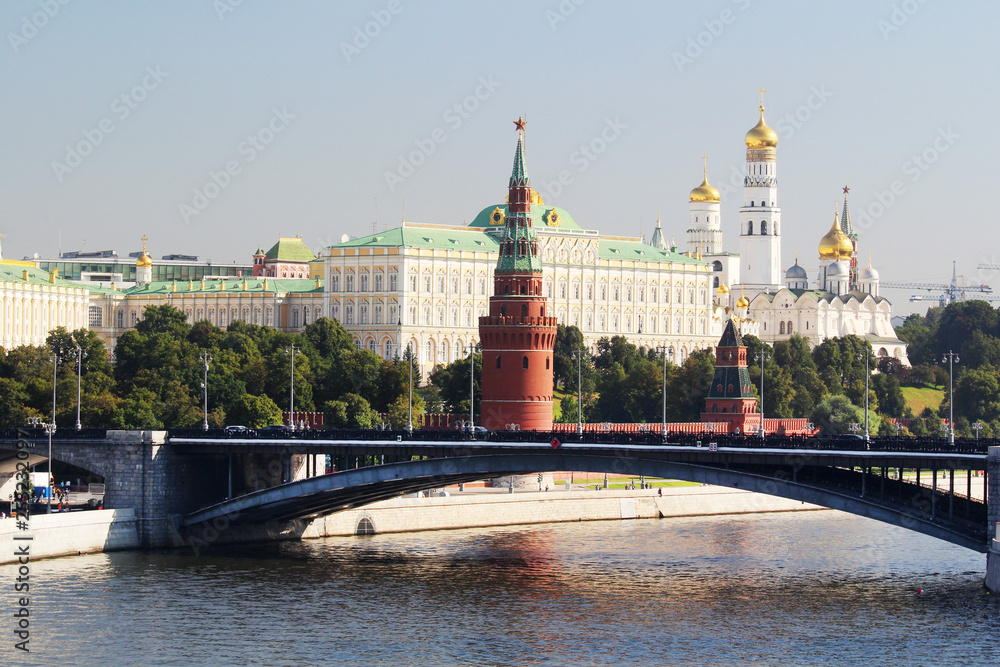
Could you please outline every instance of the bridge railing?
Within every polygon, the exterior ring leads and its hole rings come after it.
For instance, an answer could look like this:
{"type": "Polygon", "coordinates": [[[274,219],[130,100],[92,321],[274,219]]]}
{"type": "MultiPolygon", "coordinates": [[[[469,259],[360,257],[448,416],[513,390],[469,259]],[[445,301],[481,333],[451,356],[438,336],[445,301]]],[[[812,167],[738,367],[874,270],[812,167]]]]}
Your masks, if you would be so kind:
{"type": "Polygon", "coordinates": [[[562,432],[512,431],[492,431],[473,435],[459,430],[414,430],[411,434],[404,430],[354,429],[266,430],[227,431],[223,429],[171,429],[171,438],[280,440],[389,441],[409,442],[446,441],[454,442],[467,441],[506,443],[545,443],[549,442],[594,444],[711,446],[762,449],[800,449],[842,451],[869,451],[986,454],[993,440],[957,439],[953,446],[944,438],[918,437],[879,437],[867,443],[862,439],[845,436],[768,435],[765,439],[755,435],[741,435],[669,433],[665,437],[655,428],[641,432],[604,431],[586,431],[582,434],[562,432]]]}

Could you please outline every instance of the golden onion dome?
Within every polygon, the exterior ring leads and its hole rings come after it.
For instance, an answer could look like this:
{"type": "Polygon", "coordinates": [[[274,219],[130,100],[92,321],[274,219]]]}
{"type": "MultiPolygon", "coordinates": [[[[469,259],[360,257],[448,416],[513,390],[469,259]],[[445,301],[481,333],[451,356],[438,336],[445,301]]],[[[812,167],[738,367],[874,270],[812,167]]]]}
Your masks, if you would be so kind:
{"type": "Polygon", "coordinates": [[[145,252],[137,259],[136,264],[137,267],[152,267],[152,262],[151,257],[145,252]]]}
{"type": "Polygon", "coordinates": [[[720,280],[719,285],[717,288],[717,294],[728,294],[730,291],[729,287],[725,284],[724,280],[720,280]]]}
{"type": "Polygon", "coordinates": [[[745,142],[748,149],[757,149],[776,148],[778,141],[778,137],[775,131],[770,128],[765,122],[763,114],[763,105],[760,108],[760,118],[758,124],[748,131],[745,137],[745,142]]]}
{"type": "Polygon", "coordinates": [[[689,202],[707,202],[718,203],[720,200],[720,194],[719,190],[710,185],[707,179],[707,174],[706,174],[701,185],[691,190],[689,202]]]}
{"type": "Polygon", "coordinates": [[[745,295],[739,298],[736,303],[736,307],[739,308],[745,309],[749,307],[750,303],[749,298],[748,300],[745,295]]]}
{"type": "Polygon", "coordinates": [[[842,230],[836,213],[833,225],[830,230],[821,240],[819,244],[819,258],[831,260],[849,259],[854,254],[854,247],[852,241],[842,230]]]}

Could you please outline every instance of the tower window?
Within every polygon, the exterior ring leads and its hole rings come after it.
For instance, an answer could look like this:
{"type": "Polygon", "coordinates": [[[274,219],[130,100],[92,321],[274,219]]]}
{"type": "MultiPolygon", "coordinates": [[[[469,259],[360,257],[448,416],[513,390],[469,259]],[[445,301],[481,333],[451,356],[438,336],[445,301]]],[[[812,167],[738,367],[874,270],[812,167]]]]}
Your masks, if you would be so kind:
{"type": "Polygon", "coordinates": [[[547,356],[546,358],[546,370],[549,370],[550,368],[550,360],[547,356]]]}
{"type": "Polygon", "coordinates": [[[761,221],[761,235],[766,235],[767,233],[767,225],[766,221],[761,221]]]}
{"type": "Polygon", "coordinates": [[[499,369],[501,368],[501,362],[502,358],[499,354],[496,358],[496,368],[499,369]]]}
{"type": "Polygon", "coordinates": [[[524,369],[528,369],[528,358],[527,356],[523,356],[522,361],[522,368],[524,369]]]}
{"type": "Polygon", "coordinates": [[[748,229],[747,234],[749,235],[753,235],[753,225],[752,220],[749,224],[748,222],[748,229]]]}
{"type": "Polygon", "coordinates": [[[522,304],[521,309],[521,317],[523,318],[527,318],[528,316],[528,308],[526,304],[522,304]]]}

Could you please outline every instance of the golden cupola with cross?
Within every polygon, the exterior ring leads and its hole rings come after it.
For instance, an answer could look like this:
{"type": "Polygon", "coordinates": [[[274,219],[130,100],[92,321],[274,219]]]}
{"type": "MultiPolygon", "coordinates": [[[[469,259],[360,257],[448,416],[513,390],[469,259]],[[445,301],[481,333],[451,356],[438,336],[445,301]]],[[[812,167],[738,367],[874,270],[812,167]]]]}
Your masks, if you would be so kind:
{"type": "Polygon", "coordinates": [[[152,282],[152,259],[148,253],[146,245],[148,240],[145,234],[142,238],[143,247],[142,252],[136,262],[136,284],[143,285],[152,282]]]}

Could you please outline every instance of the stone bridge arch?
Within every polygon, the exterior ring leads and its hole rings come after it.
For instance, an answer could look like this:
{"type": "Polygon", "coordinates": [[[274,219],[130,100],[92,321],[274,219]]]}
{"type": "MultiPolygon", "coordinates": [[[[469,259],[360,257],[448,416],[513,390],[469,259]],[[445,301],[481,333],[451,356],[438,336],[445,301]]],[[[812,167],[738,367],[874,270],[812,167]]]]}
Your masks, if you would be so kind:
{"type": "Polygon", "coordinates": [[[931,514],[918,509],[892,505],[874,499],[794,481],[739,470],[645,458],[625,458],[609,455],[537,453],[504,454],[427,459],[362,468],[301,480],[245,495],[189,514],[180,521],[186,529],[214,525],[294,525],[292,532],[301,531],[310,519],[388,499],[407,493],[493,477],[570,470],[676,479],[741,489],[813,504],[885,522],[982,552],[987,550],[986,539],[975,533],[933,518],[931,514]]]}

